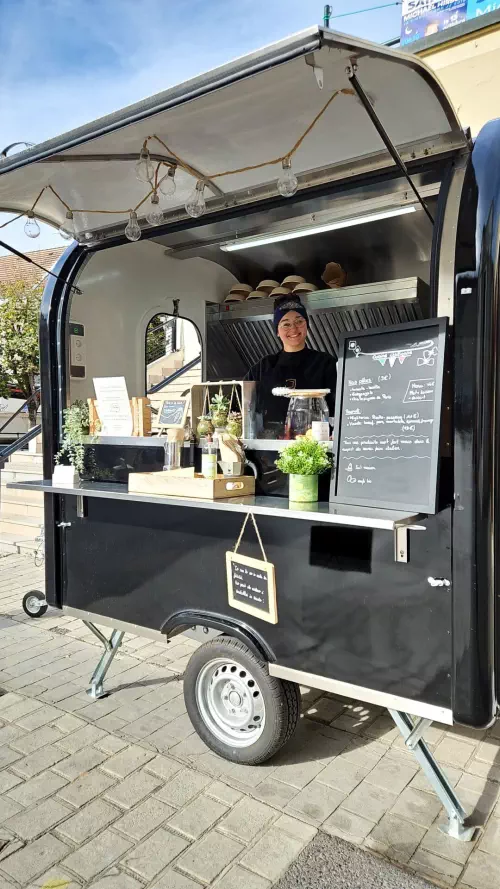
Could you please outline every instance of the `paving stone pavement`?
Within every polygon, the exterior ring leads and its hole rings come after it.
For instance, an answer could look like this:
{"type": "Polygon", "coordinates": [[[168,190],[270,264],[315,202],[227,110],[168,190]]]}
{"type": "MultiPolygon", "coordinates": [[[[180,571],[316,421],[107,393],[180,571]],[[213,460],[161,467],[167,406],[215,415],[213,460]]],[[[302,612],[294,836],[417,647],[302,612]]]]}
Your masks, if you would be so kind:
{"type": "Polygon", "coordinates": [[[468,889],[497,889],[500,885],[500,725],[484,733],[433,725],[425,736],[473,819],[484,827],[473,843],[459,843],[438,832],[445,814],[387,714],[379,708],[310,690],[303,690],[303,714],[298,731],[287,747],[270,763],[249,769],[215,757],[192,730],[182,698],[182,673],[197,643],[181,636],[168,645],[127,635],[106,682],[111,696],[91,703],[84,690],[101,651],[99,643],[81,622],[50,609],[42,619],[32,620],[21,609],[22,594],[33,588],[42,589],[43,575],[26,557],[10,555],[0,559],[0,690],[0,778],[0,889],[200,889],[201,885],[222,889],[267,889],[279,880],[316,835],[340,837],[437,884],[468,889]]]}

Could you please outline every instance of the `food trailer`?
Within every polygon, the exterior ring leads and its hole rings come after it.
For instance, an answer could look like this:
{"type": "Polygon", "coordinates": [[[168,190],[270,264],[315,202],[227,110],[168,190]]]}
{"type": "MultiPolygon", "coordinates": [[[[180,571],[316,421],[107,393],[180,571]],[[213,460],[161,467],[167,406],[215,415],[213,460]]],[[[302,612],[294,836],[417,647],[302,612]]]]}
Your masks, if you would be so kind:
{"type": "Polygon", "coordinates": [[[45,287],[40,324],[45,481],[28,484],[44,491],[47,599],[51,605],[88,623],[106,647],[91,683],[90,696],[100,697],[106,672],[126,631],[164,640],[193,628],[204,642],[194,653],[184,676],[186,706],[198,734],[219,755],[247,765],[265,761],[289,739],[299,718],[299,686],[313,687],[387,708],[448,811],[450,835],[468,840],[474,832],[457,797],[421,737],[430,722],[484,728],[496,720],[498,695],[498,417],[500,121],[489,122],[472,145],[434,74],[416,57],[323,29],[312,28],[60,137],[4,159],[0,164],[0,207],[59,225],[77,235],[45,287]],[[331,479],[323,498],[311,506],[291,503],[275,461],[282,442],[242,435],[256,495],[213,499],[138,492],[130,481],[137,472],[163,473],[163,442],[156,437],[102,436],[87,443],[93,454],[94,475],[69,487],[52,481],[65,407],[94,396],[93,379],[123,377],[132,396],[145,396],[145,330],[159,311],[192,321],[202,342],[202,381],[241,381],[251,365],[278,346],[272,332],[272,299],[224,302],[233,285],[298,274],[319,284],[324,264],[338,260],[349,274],[345,288],[316,290],[302,297],[309,312],[309,346],[339,358],[331,479]],[[236,550],[266,569],[254,573],[254,601],[235,591],[231,562],[236,550]],[[158,220],[152,198],[166,178],[170,202],[158,220]],[[112,629],[107,640],[94,624],[112,629]]]}

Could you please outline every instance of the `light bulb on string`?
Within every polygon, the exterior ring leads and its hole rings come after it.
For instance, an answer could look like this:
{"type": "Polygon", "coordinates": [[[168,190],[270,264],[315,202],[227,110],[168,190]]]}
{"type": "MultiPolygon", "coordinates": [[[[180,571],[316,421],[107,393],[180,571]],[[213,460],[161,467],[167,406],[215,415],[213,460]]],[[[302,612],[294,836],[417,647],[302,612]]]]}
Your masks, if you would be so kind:
{"type": "Polygon", "coordinates": [[[176,189],[175,176],[176,170],[176,166],[169,167],[167,175],[163,177],[159,184],[159,190],[165,197],[170,198],[174,196],[176,189]]]}
{"type": "Polygon", "coordinates": [[[156,226],[160,224],[163,220],[164,213],[163,212],[159,205],[159,199],[158,195],[155,191],[151,198],[150,204],[147,209],[146,219],[151,225],[156,226]]]}
{"type": "Polygon", "coordinates": [[[138,159],[135,165],[136,178],[140,181],[146,184],[152,182],[154,175],[154,166],[150,156],[149,150],[144,146],[141,151],[138,159]]]}
{"type": "Polygon", "coordinates": [[[192,193],[185,205],[186,212],[192,217],[195,218],[202,216],[205,211],[206,207],[204,196],[204,192],[205,184],[203,180],[199,180],[196,185],[195,189],[192,193]]]}
{"type": "Polygon", "coordinates": [[[130,213],[130,217],[124,233],[127,239],[131,241],[138,241],[141,237],[141,229],[138,222],[136,212],[132,210],[130,213]]]}
{"type": "Polygon", "coordinates": [[[40,228],[36,219],[35,219],[33,211],[28,211],[26,215],[27,215],[27,220],[24,227],[24,233],[29,237],[33,239],[37,238],[40,234],[40,228]]]}
{"type": "Polygon", "coordinates": [[[283,159],[282,164],[283,171],[281,176],[277,182],[277,187],[280,194],[285,197],[291,197],[296,193],[298,186],[298,181],[293,172],[291,158],[289,157],[283,159]]]}
{"type": "Polygon", "coordinates": [[[73,214],[71,210],[66,211],[66,221],[60,226],[59,231],[59,235],[66,240],[73,240],[76,236],[76,231],[73,214]]]}

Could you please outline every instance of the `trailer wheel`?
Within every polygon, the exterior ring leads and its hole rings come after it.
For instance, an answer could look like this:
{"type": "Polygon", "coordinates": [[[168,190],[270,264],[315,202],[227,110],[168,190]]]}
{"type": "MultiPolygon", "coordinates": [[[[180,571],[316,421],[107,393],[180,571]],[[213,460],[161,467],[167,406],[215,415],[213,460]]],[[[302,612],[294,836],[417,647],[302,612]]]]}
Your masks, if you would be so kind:
{"type": "Polygon", "coordinates": [[[295,730],[300,712],[300,697],[298,685],[269,676],[266,663],[260,660],[239,640],[226,636],[220,636],[199,647],[190,658],[184,677],[184,695],[187,711],[194,727],[201,739],[215,752],[223,758],[242,764],[254,765],[270,759],[289,739],[295,730]]]}
{"type": "Polygon", "coordinates": [[[23,609],[28,616],[32,618],[38,618],[43,616],[46,612],[48,608],[45,598],[42,593],[36,590],[32,590],[23,596],[22,605],[23,609]]]}

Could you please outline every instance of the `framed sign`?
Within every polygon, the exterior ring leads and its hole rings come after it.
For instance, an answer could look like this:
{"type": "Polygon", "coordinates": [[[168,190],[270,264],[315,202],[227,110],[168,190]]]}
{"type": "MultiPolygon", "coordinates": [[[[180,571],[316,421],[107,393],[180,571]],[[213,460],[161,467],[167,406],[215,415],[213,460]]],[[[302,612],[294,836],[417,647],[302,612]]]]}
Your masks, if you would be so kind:
{"type": "Polygon", "coordinates": [[[334,439],[335,443],[335,469],[332,481],[330,500],[347,504],[415,511],[432,514],[436,511],[443,382],[447,329],[447,318],[416,321],[384,328],[371,328],[346,334],[340,341],[339,352],[334,439]]]}
{"type": "Polygon", "coordinates": [[[188,409],[188,400],[185,398],[179,398],[175,399],[166,399],[162,404],[158,425],[161,427],[180,428],[184,428],[188,409]]]}
{"type": "Polygon", "coordinates": [[[275,575],[274,565],[270,562],[241,555],[232,551],[227,551],[226,556],[228,599],[230,606],[265,621],[274,624],[278,623],[275,575]]]}

